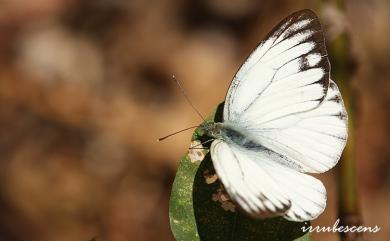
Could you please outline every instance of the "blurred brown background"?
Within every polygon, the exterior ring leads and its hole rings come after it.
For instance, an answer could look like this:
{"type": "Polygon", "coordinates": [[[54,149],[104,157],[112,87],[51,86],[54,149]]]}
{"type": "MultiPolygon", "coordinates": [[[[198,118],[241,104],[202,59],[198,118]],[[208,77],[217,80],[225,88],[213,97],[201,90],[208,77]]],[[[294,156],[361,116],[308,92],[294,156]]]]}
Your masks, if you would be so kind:
{"type": "MultiPolygon", "coordinates": [[[[96,237],[100,240],[173,240],[168,224],[168,204],[170,189],[179,160],[189,144],[190,132],[180,135],[161,143],[156,143],[156,138],[182,128],[199,123],[199,119],[180,94],[170,77],[173,73],[183,82],[192,100],[204,115],[210,113],[223,99],[232,77],[250,51],[278,21],[294,11],[313,6],[314,1],[188,0],[123,1],[119,0],[0,0],[0,240],[38,241],[85,241],[96,237]]],[[[366,226],[379,225],[382,229],[379,233],[368,235],[369,240],[387,241],[390,234],[389,224],[390,180],[389,170],[390,100],[390,34],[388,30],[390,2],[385,0],[366,1],[358,0],[346,2],[346,19],[338,19],[332,29],[325,27],[327,33],[348,29],[357,66],[352,85],[355,90],[358,177],[363,218],[366,226]]],[[[329,191],[328,208],[314,224],[332,226],[336,218],[336,193],[335,170],[320,176],[329,191]]],[[[314,240],[337,240],[337,233],[314,234],[314,240]]],[[[326,18],[335,20],[332,10],[325,5],[317,12],[326,18]]]]}

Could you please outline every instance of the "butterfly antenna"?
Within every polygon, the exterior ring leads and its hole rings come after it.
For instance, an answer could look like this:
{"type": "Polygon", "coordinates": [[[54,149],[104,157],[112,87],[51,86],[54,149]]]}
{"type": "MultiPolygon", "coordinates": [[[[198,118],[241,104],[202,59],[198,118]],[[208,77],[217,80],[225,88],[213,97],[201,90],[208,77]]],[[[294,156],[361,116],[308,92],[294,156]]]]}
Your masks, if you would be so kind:
{"type": "Polygon", "coordinates": [[[205,120],[205,119],[201,113],[197,110],[190,100],[181,83],[175,76],[176,75],[172,75],[173,80],[175,81],[179,88],[186,100],[189,104],[201,118],[204,122],[205,120]]]}
{"type": "Polygon", "coordinates": [[[188,130],[199,127],[199,125],[195,126],[194,126],[183,129],[175,132],[163,137],[157,139],[157,143],[158,142],[162,141],[168,138],[169,137],[174,135],[185,131],[188,130]]]}

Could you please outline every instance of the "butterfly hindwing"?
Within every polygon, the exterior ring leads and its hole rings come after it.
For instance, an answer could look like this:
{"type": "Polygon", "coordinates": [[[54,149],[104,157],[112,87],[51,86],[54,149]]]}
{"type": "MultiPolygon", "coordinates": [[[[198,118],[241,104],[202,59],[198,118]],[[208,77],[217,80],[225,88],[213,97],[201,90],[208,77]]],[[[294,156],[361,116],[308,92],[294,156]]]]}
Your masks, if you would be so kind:
{"type": "Polygon", "coordinates": [[[255,119],[248,124],[251,134],[252,132],[260,144],[278,153],[283,153],[283,156],[291,162],[297,165],[289,165],[295,169],[302,172],[319,173],[325,172],[336,165],[346,144],[347,138],[347,124],[348,126],[347,114],[341,96],[336,84],[331,79],[327,95],[319,107],[313,110],[285,117],[278,120],[261,125],[257,124],[255,119]]]}

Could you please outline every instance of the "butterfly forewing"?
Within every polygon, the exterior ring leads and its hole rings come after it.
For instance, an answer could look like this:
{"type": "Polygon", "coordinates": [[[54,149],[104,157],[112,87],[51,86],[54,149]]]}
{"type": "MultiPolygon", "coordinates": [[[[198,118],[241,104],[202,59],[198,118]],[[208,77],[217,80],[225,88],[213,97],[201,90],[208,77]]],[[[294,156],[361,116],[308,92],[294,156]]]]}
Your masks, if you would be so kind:
{"type": "Polygon", "coordinates": [[[303,10],[290,15],[272,30],[265,40],[260,43],[251,54],[236,74],[229,88],[224,107],[224,121],[242,122],[241,114],[256,112],[260,115],[265,112],[267,116],[262,117],[264,122],[269,121],[280,116],[306,111],[317,107],[323,99],[328,88],[330,68],[322,30],[317,16],[310,10],[303,10]]]}
{"type": "Polygon", "coordinates": [[[253,217],[269,217],[277,215],[283,215],[291,206],[288,196],[284,194],[272,177],[272,173],[267,173],[267,171],[260,166],[256,164],[256,160],[245,150],[229,144],[222,140],[217,139],[212,144],[210,149],[214,166],[219,177],[233,200],[240,205],[241,208],[253,217]]]}
{"type": "Polygon", "coordinates": [[[326,205],[326,191],[322,183],[315,178],[299,172],[273,161],[269,157],[266,152],[257,152],[253,150],[245,150],[234,145],[230,145],[222,140],[217,140],[212,143],[211,152],[214,166],[219,177],[224,184],[225,188],[231,197],[245,211],[252,217],[258,217],[262,218],[276,216],[285,216],[288,220],[299,221],[312,220],[322,213],[326,205]]]}

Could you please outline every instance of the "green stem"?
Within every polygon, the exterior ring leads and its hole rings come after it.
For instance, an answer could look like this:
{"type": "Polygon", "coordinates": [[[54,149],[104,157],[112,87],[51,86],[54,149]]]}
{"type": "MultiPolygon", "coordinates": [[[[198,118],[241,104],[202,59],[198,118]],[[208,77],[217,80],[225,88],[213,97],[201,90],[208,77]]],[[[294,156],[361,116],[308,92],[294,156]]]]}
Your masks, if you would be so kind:
{"type": "MultiPolygon", "coordinates": [[[[338,177],[338,215],[340,219],[340,225],[345,226],[357,226],[361,225],[362,221],[360,210],[359,197],[357,189],[356,163],[355,152],[355,110],[354,105],[355,101],[355,97],[351,82],[354,69],[354,62],[351,53],[351,42],[347,31],[345,31],[333,37],[328,46],[328,50],[331,62],[332,70],[331,74],[337,83],[343,96],[344,103],[348,113],[348,126],[349,132],[348,141],[342,157],[339,163],[337,171],[338,177]]],[[[334,9],[344,14],[345,5],[343,0],[334,0],[330,1],[321,1],[321,4],[333,4],[334,9]]],[[[358,233],[340,233],[341,240],[361,240],[362,236],[358,233]]]]}

